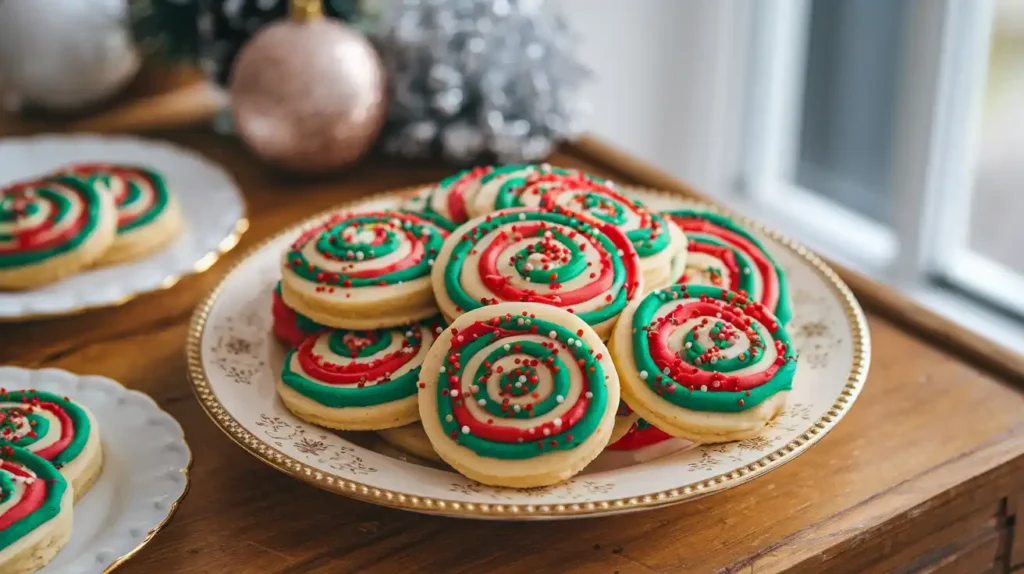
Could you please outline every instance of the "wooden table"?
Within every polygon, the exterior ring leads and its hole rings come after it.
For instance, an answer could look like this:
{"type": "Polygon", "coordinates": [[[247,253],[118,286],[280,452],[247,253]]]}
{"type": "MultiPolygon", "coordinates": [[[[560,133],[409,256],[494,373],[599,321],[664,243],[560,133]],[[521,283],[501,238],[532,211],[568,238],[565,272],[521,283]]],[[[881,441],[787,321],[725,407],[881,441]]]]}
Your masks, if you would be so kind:
{"type": "MultiPolygon", "coordinates": [[[[171,524],[120,570],[125,573],[274,572],[620,572],[865,572],[869,571],[1000,572],[1024,568],[1024,529],[1014,521],[1024,510],[1024,398],[1021,393],[1024,369],[1020,358],[964,333],[864,278],[844,272],[868,311],[874,350],[869,380],[859,402],[833,432],[797,460],[761,478],[711,497],[662,509],[624,516],[549,523],[492,523],[434,517],[376,507],[317,490],[261,464],[220,433],[200,408],[187,382],[183,346],[191,310],[250,246],[285,226],[336,203],[391,188],[433,181],[450,172],[451,167],[374,159],[331,179],[296,181],[263,168],[237,142],[198,129],[158,134],[207,154],[234,173],[249,200],[251,227],[239,247],[206,273],[185,279],[171,290],[139,298],[125,306],[63,319],[0,327],[0,362],[105,375],[148,393],[181,422],[194,452],[191,490],[171,524]]],[[[683,185],[637,161],[591,140],[558,152],[552,161],[628,182],[689,192],[683,185]]]]}

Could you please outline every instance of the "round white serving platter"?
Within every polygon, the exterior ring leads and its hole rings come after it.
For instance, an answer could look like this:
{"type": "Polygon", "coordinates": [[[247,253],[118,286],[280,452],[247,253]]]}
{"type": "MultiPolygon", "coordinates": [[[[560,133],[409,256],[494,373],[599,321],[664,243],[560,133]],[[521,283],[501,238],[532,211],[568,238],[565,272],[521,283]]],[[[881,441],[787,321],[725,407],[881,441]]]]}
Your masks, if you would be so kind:
{"type": "MultiPolygon", "coordinates": [[[[265,463],[302,481],[344,495],[387,506],[449,516],[511,520],[569,518],[629,512],[676,503],[731,488],[781,466],[817,442],[847,413],[864,384],[870,358],[870,341],[864,314],[847,286],[821,259],[793,241],[737,216],[766,244],[789,277],[795,317],[788,329],[800,355],[800,365],[787,408],[760,437],[726,444],[693,446],[680,440],[676,449],[651,450],[635,457],[607,451],[581,474],[562,484],[539,489],[512,489],[482,485],[445,468],[400,455],[364,434],[331,432],[295,418],[276,397],[274,388],[284,351],[271,334],[271,292],[279,278],[280,255],[302,229],[325,215],[320,214],[271,238],[244,257],[194,313],[188,339],[189,374],[199,400],[212,419],[233,440],[265,463]]],[[[630,190],[654,209],[671,209],[693,204],[681,196],[652,190],[630,190]]],[[[338,208],[343,210],[394,207],[410,190],[400,190],[338,208]]]]}
{"type": "Polygon", "coordinates": [[[59,167],[78,162],[120,163],[147,167],[164,174],[170,190],[179,200],[185,223],[184,229],[168,247],[140,260],[83,271],[53,284],[29,291],[0,291],[0,321],[18,321],[74,314],[94,308],[123,304],[142,294],[169,288],[184,276],[206,270],[223,254],[235,246],[248,226],[243,198],[234,180],[225,170],[193,151],[165,142],[126,136],[78,135],[43,135],[29,137],[0,139],[0,188],[10,183],[47,175],[59,167]]]}

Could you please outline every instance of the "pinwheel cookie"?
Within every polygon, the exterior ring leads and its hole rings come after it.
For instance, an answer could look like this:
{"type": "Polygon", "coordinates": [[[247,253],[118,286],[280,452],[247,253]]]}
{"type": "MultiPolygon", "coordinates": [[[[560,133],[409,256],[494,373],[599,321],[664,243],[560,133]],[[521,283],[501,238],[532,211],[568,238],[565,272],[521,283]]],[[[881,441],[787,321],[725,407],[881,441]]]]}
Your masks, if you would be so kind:
{"type": "Polygon", "coordinates": [[[606,447],[612,432],[619,400],[619,381],[606,348],[594,331],[578,317],[555,307],[533,303],[505,303],[478,309],[462,315],[440,335],[426,357],[421,375],[419,407],[422,424],[433,446],[442,459],[465,476],[492,486],[531,487],[554,484],[578,473],[606,447]]]}
{"type": "Polygon", "coordinates": [[[277,387],[278,393],[287,408],[300,418],[317,425],[342,430],[376,430],[404,425],[418,421],[417,388],[422,362],[435,338],[445,325],[438,319],[403,326],[366,331],[332,330],[308,337],[295,349],[288,353],[277,387]]]}
{"type": "Polygon", "coordinates": [[[484,306],[508,302],[544,303],[573,313],[591,326],[603,338],[607,338],[618,316],[630,300],[642,293],[643,279],[637,254],[627,237],[611,224],[586,222],[557,207],[550,209],[534,207],[505,210],[471,220],[460,227],[445,241],[432,272],[434,295],[442,312],[450,321],[464,312],[484,306]]]}
{"type": "Polygon", "coordinates": [[[0,190],[0,289],[29,289],[51,283],[95,264],[113,243],[117,227],[117,218],[113,198],[85,181],[71,177],[56,178],[16,184],[0,190]]]}
{"type": "Polygon", "coordinates": [[[624,400],[646,420],[671,435],[702,443],[713,443],[745,439],[759,435],[767,423],[783,409],[797,369],[796,356],[784,327],[765,306],[736,293],[713,287],[675,285],[652,292],[628,307],[617,324],[610,345],[614,361],[621,379],[624,400]]]}
{"type": "Polygon", "coordinates": [[[140,167],[97,163],[85,163],[66,166],[59,173],[79,177],[113,196],[117,211],[117,234],[113,244],[98,262],[103,265],[119,263],[140,258],[164,247],[176,237],[182,225],[182,218],[176,201],[168,190],[164,177],[155,171],[140,167]]]}
{"type": "Polygon", "coordinates": [[[342,329],[371,329],[401,325],[436,315],[437,307],[433,297],[430,277],[431,267],[449,231],[450,223],[431,215],[395,210],[387,211],[337,213],[302,233],[283,255],[281,293],[286,306],[318,323],[342,329]]]}
{"type": "Polygon", "coordinates": [[[529,194],[535,187],[546,186],[539,195],[542,207],[561,207],[567,212],[599,224],[612,225],[625,233],[637,251],[644,276],[645,287],[649,290],[669,284],[676,278],[672,276],[673,260],[678,265],[685,264],[687,253],[687,239],[679,227],[656,212],[651,210],[638,200],[627,197],[610,183],[593,180],[579,174],[574,176],[548,175],[538,177],[534,183],[527,187],[524,193],[529,194]]]}
{"type": "Polygon", "coordinates": [[[451,222],[455,225],[460,225],[469,219],[467,205],[475,195],[480,186],[481,180],[494,171],[495,167],[476,167],[462,171],[443,180],[436,186],[424,190],[404,204],[407,209],[421,213],[435,215],[451,222]]]}
{"type": "Polygon", "coordinates": [[[704,208],[695,207],[662,212],[664,216],[684,229],[689,239],[688,255],[687,259],[677,258],[673,265],[674,280],[680,283],[707,285],[745,293],[753,300],[764,304],[785,326],[792,318],[792,308],[786,275],[761,242],[739,224],[727,217],[704,208]]]}
{"type": "Polygon", "coordinates": [[[91,487],[100,473],[103,463],[103,455],[98,424],[90,410],[70,399],[47,392],[31,390],[6,391],[0,388],[0,446],[7,445],[24,448],[45,459],[59,469],[73,487],[76,499],[84,495],[91,487]]]}
{"type": "Polygon", "coordinates": [[[52,464],[27,450],[7,445],[0,447],[0,572],[7,574],[31,574],[49,563],[68,541],[71,535],[73,498],[72,487],[52,464]]]}
{"type": "Polygon", "coordinates": [[[547,164],[508,165],[492,168],[490,172],[481,177],[475,189],[467,201],[469,217],[477,217],[503,209],[517,207],[533,207],[539,205],[543,191],[557,180],[552,178],[566,177],[575,180],[582,176],[578,171],[555,167],[547,164]],[[544,176],[551,176],[546,179],[540,179],[544,176]]]}

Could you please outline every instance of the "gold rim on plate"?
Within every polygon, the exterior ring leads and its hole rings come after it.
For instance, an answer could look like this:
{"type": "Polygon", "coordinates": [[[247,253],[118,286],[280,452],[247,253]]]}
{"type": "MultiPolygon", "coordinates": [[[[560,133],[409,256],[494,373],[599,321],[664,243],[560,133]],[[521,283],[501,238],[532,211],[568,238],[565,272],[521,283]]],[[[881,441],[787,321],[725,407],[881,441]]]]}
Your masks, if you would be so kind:
{"type": "MultiPolygon", "coordinates": [[[[182,428],[181,439],[188,452],[188,461],[183,469],[185,480],[185,486],[178,498],[171,504],[166,515],[161,522],[149,530],[144,538],[132,549],[115,560],[103,570],[100,574],[109,574],[133,558],[154,539],[157,534],[165,528],[176,514],[182,502],[191,489],[191,479],[190,472],[194,461],[192,450],[185,437],[184,431],[182,428]]],[[[174,417],[165,411],[157,404],[156,407],[175,420],[174,417]]]]}
{"type": "Polygon", "coordinates": [[[375,487],[321,471],[284,454],[246,430],[224,407],[211,388],[202,363],[202,338],[210,312],[231,273],[261,248],[284,235],[294,233],[333,212],[371,201],[395,199],[423,188],[416,186],[372,195],[342,204],[316,214],[267,238],[251,248],[225,274],[219,283],[196,309],[190,322],[186,349],[189,380],[203,409],[219,428],[241,447],[268,465],[299,480],[332,492],[379,505],[424,513],[473,518],[572,517],[611,514],[659,507],[697,498],[736,486],[777,468],[796,457],[831,431],[848,411],[864,386],[870,360],[870,339],[865,315],[850,289],[834,270],[807,248],[787,237],[745,217],[720,207],[697,201],[680,193],[635,186],[622,186],[630,191],[682,199],[719,212],[768,237],[807,262],[839,298],[851,330],[853,342],[853,360],[845,385],[831,407],[804,432],[780,448],[745,466],[705,479],[647,495],[605,501],[564,504],[499,504],[463,502],[440,498],[417,496],[375,487]]]}
{"type": "Polygon", "coordinates": [[[204,272],[238,244],[249,226],[249,221],[244,214],[236,223],[230,234],[220,241],[216,248],[203,255],[189,270],[167,276],[154,288],[135,292],[109,302],[94,303],[81,305],[64,311],[49,313],[40,313],[12,316],[0,316],[0,323],[10,323],[25,322],[74,316],[79,314],[97,309],[120,307],[144,295],[164,291],[173,287],[183,278],[204,272]]]}

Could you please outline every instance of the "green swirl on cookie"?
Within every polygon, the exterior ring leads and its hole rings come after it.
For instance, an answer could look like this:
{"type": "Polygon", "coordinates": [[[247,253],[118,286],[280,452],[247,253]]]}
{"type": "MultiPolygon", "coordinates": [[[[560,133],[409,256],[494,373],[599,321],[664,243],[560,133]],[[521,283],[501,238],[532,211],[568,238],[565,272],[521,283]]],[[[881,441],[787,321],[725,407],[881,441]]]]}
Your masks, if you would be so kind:
{"type": "Polygon", "coordinates": [[[0,510],[0,551],[10,547],[60,514],[63,500],[68,484],[58,470],[49,462],[25,449],[7,445],[0,447],[0,504],[8,504],[7,508],[0,510]]]}
{"type": "Polygon", "coordinates": [[[760,404],[777,393],[791,389],[797,366],[796,356],[786,330],[764,305],[749,300],[743,295],[713,287],[675,285],[649,293],[638,306],[632,320],[632,344],[636,370],[649,389],[676,406],[696,411],[741,412],[760,404]]]}
{"type": "Polygon", "coordinates": [[[75,460],[83,451],[93,431],[91,422],[87,414],[79,405],[65,397],[43,391],[20,390],[0,392],[0,444],[26,448],[60,468],[75,460]],[[55,420],[56,424],[51,424],[51,418],[55,420]]]}
{"type": "Polygon", "coordinates": [[[564,451],[576,448],[594,433],[602,422],[607,406],[606,376],[598,354],[580,337],[582,332],[574,333],[561,325],[529,315],[507,314],[452,330],[451,345],[439,374],[436,399],[441,427],[452,439],[481,456],[499,459],[528,459],[553,451],[564,451]]]}
{"type": "Polygon", "coordinates": [[[326,286],[356,287],[387,286],[428,276],[436,255],[452,227],[450,222],[432,214],[395,210],[382,212],[336,214],[323,223],[302,234],[292,245],[286,256],[287,265],[295,274],[309,281],[326,286]]]}
{"type": "Polygon", "coordinates": [[[614,318],[622,311],[637,289],[639,274],[636,256],[626,236],[612,226],[599,227],[575,217],[558,208],[547,210],[539,207],[503,211],[488,217],[463,233],[453,247],[443,270],[446,294],[458,308],[465,311],[504,301],[543,303],[569,309],[589,324],[596,325],[614,318]],[[516,241],[528,242],[514,253],[511,269],[504,262],[516,241]],[[468,279],[479,276],[480,285],[468,285],[468,279]],[[588,310],[579,309],[590,305],[588,310]]]}
{"type": "Polygon", "coordinates": [[[402,327],[371,330],[355,330],[337,329],[310,336],[286,356],[281,378],[285,385],[320,404],[331,408],[370,407],[397,401],[416,394],[422,356],[444,325],[443,319],[436,317],[430,320],[402,327]]]}
{"type": "Polygon", "coordinates": [[[50,179],[14,185],[0,190],[0,268],[18,267],[36,264],[74,250],[93,235],[102,218],[102,205],[99,191],[92,185],[77,178],[64,176],[50,179]]]}

